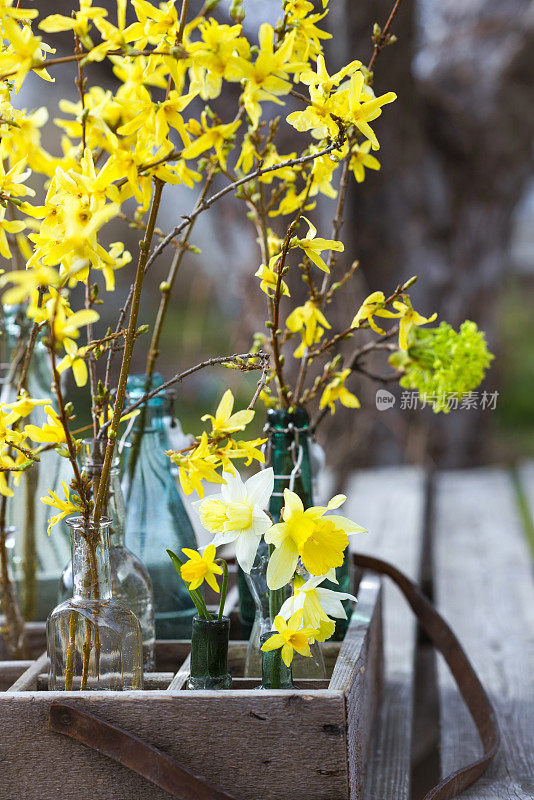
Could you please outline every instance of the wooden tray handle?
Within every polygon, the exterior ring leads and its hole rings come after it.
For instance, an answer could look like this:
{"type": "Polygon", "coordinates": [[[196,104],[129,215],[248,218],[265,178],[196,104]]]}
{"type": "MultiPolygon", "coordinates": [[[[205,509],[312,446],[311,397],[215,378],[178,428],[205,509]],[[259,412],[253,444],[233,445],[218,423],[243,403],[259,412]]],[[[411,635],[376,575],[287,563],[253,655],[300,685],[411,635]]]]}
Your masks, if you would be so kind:
{"type": "Polygon", "coordinates": [[[496,714],[488,696],[458,639],[447,623],[414,582],[390,563],[370,556],[354,553],[353,562],[355,566],[389,577],[399,588],[414,612],[420,626],[426,633],[434,646],[443,656],[450,669],[460,693],[477,728],[483,747],[483,755],[475,761],[444,778],[426,794],[424,800],[449,800],[473,783],[483,774],[495,756],[500,746],[500,735],[496,714]]]}

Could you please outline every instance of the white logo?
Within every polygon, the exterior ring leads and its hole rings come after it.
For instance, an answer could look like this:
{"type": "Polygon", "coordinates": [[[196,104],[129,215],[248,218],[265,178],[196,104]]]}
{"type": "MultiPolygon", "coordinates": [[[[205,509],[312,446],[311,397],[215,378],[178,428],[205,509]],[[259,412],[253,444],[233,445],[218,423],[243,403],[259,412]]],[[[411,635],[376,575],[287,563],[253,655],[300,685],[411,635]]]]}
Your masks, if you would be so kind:
{"type": "Polygon", "coordinates": [[[376,406],[377,410],[381,411],[386,410],[394,406],[396,401],[395,397],[392,393],[385,389],[377,389],[376,396],[376,406]]]}

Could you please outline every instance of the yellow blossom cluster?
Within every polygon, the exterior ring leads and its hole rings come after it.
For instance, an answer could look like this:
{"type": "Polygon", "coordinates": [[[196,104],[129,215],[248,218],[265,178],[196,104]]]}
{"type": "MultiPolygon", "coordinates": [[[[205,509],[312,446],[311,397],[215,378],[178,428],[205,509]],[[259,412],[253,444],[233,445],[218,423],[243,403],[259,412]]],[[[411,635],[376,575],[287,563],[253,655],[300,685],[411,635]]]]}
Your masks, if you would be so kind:
{"type": "Polygon", "coordinates": [[[23,472],[31,467],[35,461],[39,461],[38,450],[33,443],[53,442],[64,442],[64,434],[54,411],[50,405],[48,399],[33,399],[23,392],[18,399],[11,403],[0,403],[0,494],[6,497],[13,497],[13,488],[9,485],[8,476],[12,475],[14,487],[18,486],[23,472]],[[37,406],[44,406],[48,416],[46,424],[41,428],[35,425],[23,422],[37,406]]]}
{"type": "Polygon", "coordinates": [[[234,399],[232,392],[228,389],[224,394],[214,415],[207,414],[202,417],[202,421],[210,421],[211,428],[210,432],[205,431],[198,437],[196,444],[182,451],[166,451],[172,462],[178,467],[180,480],[184,492],[189,495],[195,490],[200,498],[204,496],[203,480],[208,482],[221,484],[225,482],[217,470],[221,468],[229,472],[234,472],[233,461],[237,459],[244,459],[247,466],[255,460],[263,463],[265,459],[260,447],[265,443],[266,439],[236,440],[234,434],[243,431],[253,419],[255,414],[254,410],[243,410],[233,413],[234,399]]]}

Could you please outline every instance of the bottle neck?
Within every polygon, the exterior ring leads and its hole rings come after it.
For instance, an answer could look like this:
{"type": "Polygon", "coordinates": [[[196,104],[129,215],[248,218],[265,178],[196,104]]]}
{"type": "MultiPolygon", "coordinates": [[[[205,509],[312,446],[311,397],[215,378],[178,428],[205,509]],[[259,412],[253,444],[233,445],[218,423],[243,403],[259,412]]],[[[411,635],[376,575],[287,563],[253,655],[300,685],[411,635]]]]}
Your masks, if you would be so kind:
{"type": "Polygon", "coordinates": [[[294,413],[275,411],[269,412],[267,424],[265,430],[267,437],[266,463],[273,467],[275,477],[273,493],[269,507],[274,522],[278,522],[284,502],[283,493],[285,488],[297,493],[306,508],[313,505],[313,497],[309,447],[309,419],[307,413],[301,408],[294,413]]]}
{"type": "Polygon", "coordinates": [[[73,580],[73,598],[80,600],[106,600],[112,597],[109,546],[109,520],[102,521],[97,528],[90,523],[85,525],[78,517],[75,523],[69,522],[71,529],[71,545],[73,580]]]}
{"type": "MultiPolygon", "coordinates": [[[[119,459],[115,458],[110,471],[109,486],[102,511],[103,515],[110,520],[110,526],[109,533],[111,546],[123,545],[125,532],[125,506],[123,493],[121,487],[119,465],[119,459]]],[[[100,480],[103,464],[103,448],[98,446],[93,440],[85,440],[84,449],[81,460],[83,471],[93,482],[93,490],[100,480]]]]}

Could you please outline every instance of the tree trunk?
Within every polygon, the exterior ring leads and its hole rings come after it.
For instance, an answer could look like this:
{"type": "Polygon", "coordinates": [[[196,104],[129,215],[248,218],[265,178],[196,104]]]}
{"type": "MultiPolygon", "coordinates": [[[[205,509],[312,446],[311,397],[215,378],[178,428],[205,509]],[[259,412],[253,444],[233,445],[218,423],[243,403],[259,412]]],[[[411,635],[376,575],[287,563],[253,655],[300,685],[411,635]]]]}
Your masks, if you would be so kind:
{"type": "MultiPolygon", "coordinates": [[[[456,326],[468,317],[488,332],[489,345],[495,347],[495,315],[500,286],[507,267],[513,212],[529,180],[534,117],[531,88],[534,69],[534,5],[524,0],[476,0],[427,0],[419,5],[405,0],[393,26],[399,41],[382,52],[377,63],[375,87],[377,94],[394,89],[399,98],[375,125],[382,148],[377,154],[383,170],[368,177],[362,186],[352,186],[351,204],[344,233],[346,252],[358,258],[370,289],[389,290],[415,273],[420,279],[413,291],[415,305],[424,315],[434,312],[456,326]]],[[[420,410],[407,425],[407,412],[401,412],[400,429],[411,438],[410,427],[424,425],[431,432],[425,454],[443,464],[470,463],[480,453],[481,435],[490,420],[489,412],[470,410],[433,418],[431,424],[420,410]]],[[[343,57],[364,58],[370,51],[370,30],[374,21],[384,24],[392,5],[389,1],[358,3],[346,0],[344,24],[347,35],[343,57]]],[[[337,33],[332,58],[341,50],[337,33]]],[[[494,388],[491,372],[487,380],[488,389],[494,388]]],[[[391,453],[390,433],[385,447],[391,453]]]]}

